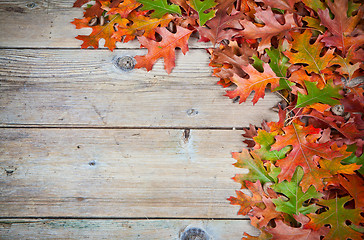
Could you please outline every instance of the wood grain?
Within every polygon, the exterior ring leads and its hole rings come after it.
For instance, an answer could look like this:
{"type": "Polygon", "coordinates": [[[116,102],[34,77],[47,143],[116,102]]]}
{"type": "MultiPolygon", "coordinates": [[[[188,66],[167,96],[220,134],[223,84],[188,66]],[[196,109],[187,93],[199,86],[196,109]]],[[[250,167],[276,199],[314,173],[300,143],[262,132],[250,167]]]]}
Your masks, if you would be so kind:
{"type": "Polygon", "coordinates": [[[236,215],[239,206],[231,206],[227,200],[240,186],[231,179],[235,173],[244,173],[231,165],[236,161],[230,156],[230,151],[240,151],[243,145],[241,131],[225,130],[190,130],[188,134],[183,130],[159,129],[140,130],[134,129],[115,130],[87,129],[10,129],[0,129],[0,156],[0,211],[2,217],[107,217],[130,218],[140,217],[181,218],[243,218],[236,215]]]}
{"type": "MultiPolygon", "coordinates": [[[[72,8],[74,0],[66,0],[62,1],[52,0],[45,1],[39,0],[30,1],[20,0],[12,1],[0,0],[0,23],[0,32],[5,33],[0,35],[0,47],[13,48],[79,48],[83,42],[74,38],[78,35],[87,35],[91,32],[91,28],[79,29],[77,30],[74,25],[70,23],[75,18],[80,18],[83,16],[81,8],[72,8]]],[[[211,47],[210,43],[197,42],[198,38],[192,38],[189,43],[189,48],[204,48],[211,47]]],[[[136,41],[132,41],[128,43],[118,43],[116,47],[123,48],[139,48],[140,44],[136,41]]],[[[100,45],[102,48],[105,40],[102,40],[100,45]]]]}
{"type": "Polygon", "coordinates": [[[217,78],[211,76],[211,69],[208,65],[208,57],[204,50],[191,50],[186,56],[178,54],[176,67],[169,76],[163,68],[163,62],[158,62],[150,73],[142,69],[135,69],[128,72],[124,72],[115,67],[115,59],[122,56],[142,54],[143,50],[120,50],[113,52],[105,50],[92,51],[78,50],[32,50],[2,49],[0,61],[0,124],[4,126],[34,125],[63,126],[76,126],[131,127],[175,127],[198,128],[229,128],[246,126],[250,123],[258,125],[264,120],[271,121],[277,119],[277,114],[270,109],[280,100],[275,94],[268,94],[253,107],[251,101],[251,96],[245,104],[234,103],[224,95],[225,91],[222,87],[216,84],[217,78]]]}
{"type": "Polygon", "coordinates": [[[1,239],[5,240],[24,239],[32,240],[47,239],[65,239],[69,240],[90,239],[101,239],[146,240],[180,240],[183,232],[193,228],[198,228],[203,230],[211,239],[218,240],[240,240],[244,232],[254,235],[258,235],[258,231],[249,225],[249,220],[151,220],[147,219],[143,220],[91,220],[87,219],[81,220],[67,220],[45,219],[31,220],[33,219],[0,219],[0,231],[1,239]]]}

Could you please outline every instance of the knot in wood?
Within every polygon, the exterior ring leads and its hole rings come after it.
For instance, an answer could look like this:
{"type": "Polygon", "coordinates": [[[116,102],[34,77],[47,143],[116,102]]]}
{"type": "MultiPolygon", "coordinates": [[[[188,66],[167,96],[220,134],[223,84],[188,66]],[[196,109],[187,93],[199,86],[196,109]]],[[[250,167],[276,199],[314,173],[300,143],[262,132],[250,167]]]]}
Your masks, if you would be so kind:
{"type": "Polygon", "coordinates": [[[209,236],[207,234],[203,229],[197,228],[190,228],[183,232],[183,233],[181,237],[181,240],[210,240],[209,236]]]}
{"type": "Polygon", "coordinates": [[[125,71],[129,71],[133,69],[135,65],[135,59],[129,56],[124,56],[119,58],[116,61],[116,66],[122,70],[125,71]]]}
{"type": "Polygon", "coordinates": [[[36,7],[38,5],[36,4],[37,3],[31,2],[26,5],[26,6],[31,9],[36,7]]]}

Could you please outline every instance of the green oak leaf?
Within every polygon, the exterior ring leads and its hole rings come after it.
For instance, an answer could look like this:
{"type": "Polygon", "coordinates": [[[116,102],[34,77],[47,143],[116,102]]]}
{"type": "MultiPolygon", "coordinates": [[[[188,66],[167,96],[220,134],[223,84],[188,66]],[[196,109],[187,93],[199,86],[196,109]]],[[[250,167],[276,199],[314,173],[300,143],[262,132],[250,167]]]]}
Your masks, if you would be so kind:
{"type": "Polygon", "coordinates": [[[214,7],[218,4],[213,1],[215,0],[203,0],[205,1],[197,0],[190,0],[189,3],[189,4],[192,8],[198,12],[199,18],[199,22],[200,26],[202,26],[209,20],[215,16],[216,10],[210,10],[209,12],[205,13],[205,11],[214,7]]]}
{"type": "Polygon", "coordinates": [[[319,9],[323,9],[322,10],[326,8],[323,2],[315,0],[302,0],[302,1],[304,4],[312,9],[317,12],[319,9]]]}
{"type": "Polygon", "coordinates": [[[286,212],[284,213],[299,215],[299,213],[306,214],[311,213],[316,211],[319,207],[315,205],[304,205],[304,202],[308,200],[313,198],[317,199],[323,196],[320,192],[316,191],[315,187],[311,185],[305,193],[303,192],[301,187],[299,184],[301,181],[304,173],[302,167],[297,167],[295,172],[290,182],[286,180],[282,182],[276,184],[271,187],[277,192],[284,194],[289,199],[286,201],[281,198],[271,199],[276,206],[276,210],[282,212],[286,212]]]}
{"type": "Polygon", "coordinates": [[[273,178],[269,176],[268,172],[267,171],[263,165],[263,163],[259,156],[254,151],[250,151],[246,149],[243,149],[241,153],[236,152],[232,153],[233,158],[237,160],[237,162],[233,165],[236,167],[241,168],[245,168],[249,170],[249,173],[245,174],[238,174],[234,177],[235,181],[239,182],[244,185],[244,181],[247,180],[252,182],[256,182],[258,179],[263,184],[267,182],[274,182],[273,178]]]}
{"type": "Polygon", "coordinates": [[[142,6],[141,10],[154,10],[151,14],[150,16],[153,18],[160,18],[164,16],[165,14],[169,13],[173,13],[181,15],[181,11],[179,6],[174,4],[169,4],[168,5],[167,0],[137,0],[138,2],[143,4],[143,8],[142,6]]]}
{"type": "Polygon", "coordinates": [[[278,49],[271,47],[271,49],[266,49],[267,53],[270,58],[270,60],[269,64],[274,73],[279,77],[281,77],[279,83],[279,87],[273,90],[276,91],[284,89],[291,89],[290,86],[294,85],[294,84],[286,79],[286,76],[287,70],[291,64],[289,63],[289,59],[278,49]]]}
{"type": "Polygon", "coordinates": [[[259,129],[256,136],[253,138],[254,140],[257,144],[255,148],[255,152],[258,156],[264,160],[268,160],[273,162],[274,163],[278,160],[286,157],[287,152],[291,150],[291,146],[287,146],[283,148],[279,151],[275,150],[271,150],[271,145],[275,143],[275,138],[274,138],[276,134],[272,133],[259,129]]]}
{"type": "Polygon", "coordinates": [[[340,104],[339,100],[336,100],[344,97],[338,93],[341,88],[340,86],[333,86],[332,81],[328,82],[324,88],[322,89],[317,88],[316,83],[314,82],[305,81],[305,83],[307,90],[307,95],[302,94],[298,92],[298,97],[296,106],[297,108],[301,108],[315,103],[319,103],[328,104],[332,106],[339,104],[340,104]]]}
{"type": "Polygon", "coordinates": [[[263,62],[258,56],[254,55],[251,57],[254,61],[252,65],[256,70],[260,72],[264,72],[263,66],[263,62]]]}
{"type": "Polygon", "coordinates": [[[343,164],[351,164],[355,163],[359,165],[362,165],[360,169],[358,170],[357,170],[360,174],[364,175],[364,154],[363,154],[359,157],[356,156],[355,152],[357,148],[358,147],[354,144],[349,146],[348,147],[346,151],[348,152],[352,152],[352,154],[348,157],[346,158],[341,161],[343,164]]]}

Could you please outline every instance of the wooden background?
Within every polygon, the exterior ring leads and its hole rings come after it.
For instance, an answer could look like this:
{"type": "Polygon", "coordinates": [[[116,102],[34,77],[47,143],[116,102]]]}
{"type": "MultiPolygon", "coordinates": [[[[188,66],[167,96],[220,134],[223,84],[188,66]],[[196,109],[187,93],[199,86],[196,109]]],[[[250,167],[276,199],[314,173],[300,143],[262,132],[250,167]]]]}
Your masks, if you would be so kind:
{"type": "Polygon", "coordinates": [[[54,1],[0,0],[0,181],[0,239],[180,239],[184,230],[193,227],[202,228],[213,239],[240,239],[244,231],[257,236],[259,232],[249,225],[248,217],[236,215],[239,207],[230,205],[226,199],[240,186],[230,179],[236,173],[245,172],[233,167],[230,152],[244,148],[241,128],[251,123],[258,124],[263,120],[276,120],[277,114],[269,109],[279,101],[277,96],[270,94],[253,107],[250,101],[240,105],[223,96],[225,90],[216,84],[218,79],[211,76],[211,70],[208,66],[209,57],[204,48],[209,46],[190,40],[190,50],[185,56],[177,52],[176,67],[169,76],[164,70],[162,61],[158,62],[150,73],[140,68],[125,73],[114,65],[118,57],[144,54],[146,49],[138,49],[139,43],[119,44],[114,53],[103,48],[80,50],[81,41],[73,38],[79,34],[90,33],[90,29],[77,30],[70,22],[76,17],[82,17],[82,9],[72,8],[73,0],[54,1]]]}

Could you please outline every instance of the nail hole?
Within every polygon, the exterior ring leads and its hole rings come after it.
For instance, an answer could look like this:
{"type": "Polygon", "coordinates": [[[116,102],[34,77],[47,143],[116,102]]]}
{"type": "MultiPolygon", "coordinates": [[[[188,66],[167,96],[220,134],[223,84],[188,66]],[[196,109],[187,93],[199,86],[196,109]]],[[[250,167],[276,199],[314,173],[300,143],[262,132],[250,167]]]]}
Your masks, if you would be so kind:
{"type": "Polygon", "coordinates": [[[96,164],[96,162],[94,161],[90,161],[89,164],[91,166],[95,166],[96,164]]]}
{"type": "Polygon", "coordinates": [[[135,59],[129,56],[122,56],[124,57],[117,58],[115,62],[116,67],[117,67],[124,71],[129,71],[133,69],[134,69],[136,62],[135,64],[135,59]]]}

